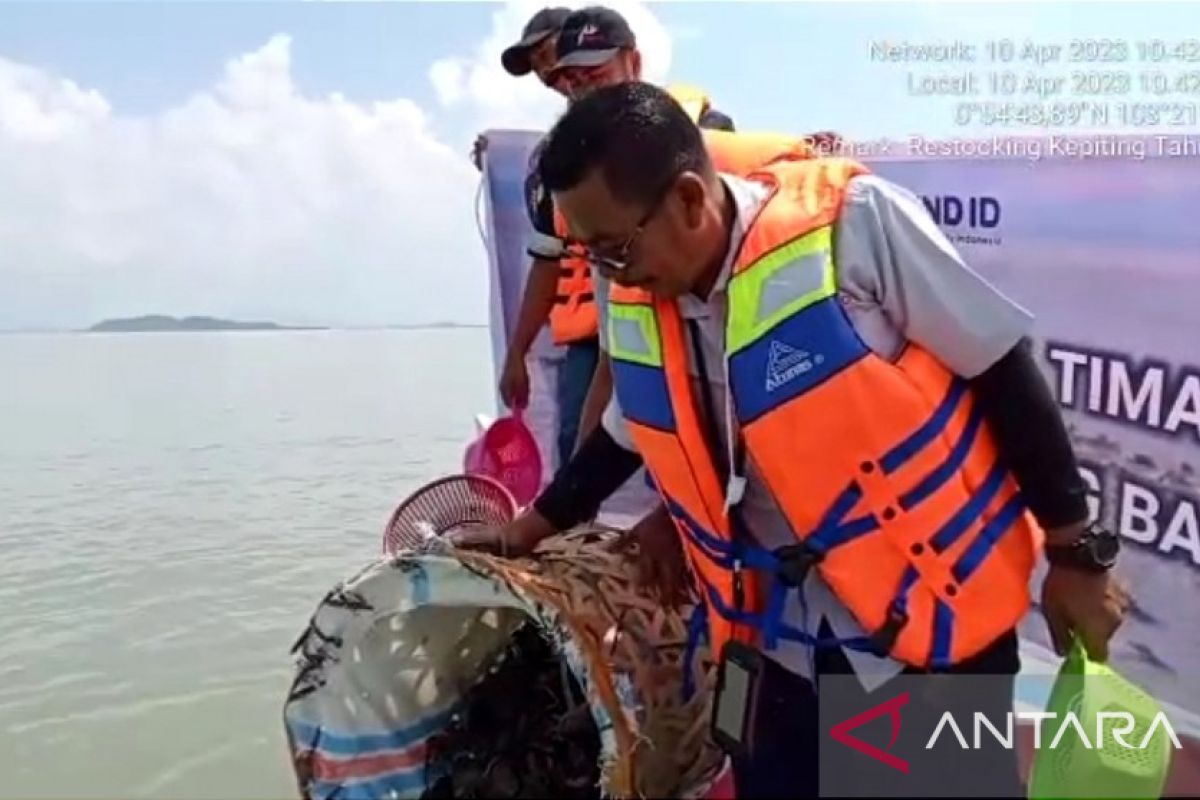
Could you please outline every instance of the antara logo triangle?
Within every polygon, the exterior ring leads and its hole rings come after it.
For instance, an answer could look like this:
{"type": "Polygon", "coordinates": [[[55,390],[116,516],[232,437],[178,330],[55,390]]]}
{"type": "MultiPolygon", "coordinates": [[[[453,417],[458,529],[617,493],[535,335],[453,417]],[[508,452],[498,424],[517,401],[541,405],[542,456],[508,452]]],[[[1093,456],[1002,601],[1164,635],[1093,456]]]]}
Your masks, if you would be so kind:
{"type": "Polygon", "coordinates": [[[909,765],[906,760],[850,735],[849,732],[885,714],[890,717],[892,726],[892,735],[887,747],[888,751],[895,744],[901,725],[900,709],[909,702],[909,693],[905,692],[834,726],[830,732],[833,739],[906,774],[909,770],[909,765]]]}

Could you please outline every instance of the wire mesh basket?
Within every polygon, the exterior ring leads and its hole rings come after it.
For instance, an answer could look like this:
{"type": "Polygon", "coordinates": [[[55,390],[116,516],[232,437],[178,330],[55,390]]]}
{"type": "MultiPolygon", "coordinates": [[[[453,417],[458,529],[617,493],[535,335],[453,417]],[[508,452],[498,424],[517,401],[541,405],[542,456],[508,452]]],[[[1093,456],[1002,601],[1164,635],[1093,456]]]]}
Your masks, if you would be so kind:
{"type": "Polygon", "coordinates": [[[478,526],[502,525],[514,519],[518,510],[516,500],[503,484],[487,476],[462,474],[444,477],[423,486],[402,502],[393,513],[385,529],[383,548],[385,555],[393,555],[401,550],[419,548],[431,537],[439,537],[455,529],[478,526]]]}

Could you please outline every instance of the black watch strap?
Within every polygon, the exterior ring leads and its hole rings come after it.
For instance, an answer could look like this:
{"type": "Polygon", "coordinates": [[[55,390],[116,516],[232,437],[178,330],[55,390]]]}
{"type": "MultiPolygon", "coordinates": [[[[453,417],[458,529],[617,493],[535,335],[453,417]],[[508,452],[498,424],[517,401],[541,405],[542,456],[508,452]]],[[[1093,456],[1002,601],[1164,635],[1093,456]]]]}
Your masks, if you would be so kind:
{"type": "Polygon", "coordinates": [[[1052,565],[1069,567],[1094,572],[1103,572],[1113,568],[1120,548],[1119,536],[1097,524],[1092,524],[1073,542],[1066,544],[1047,544],[1045,548],[1047,559],[1052,565]]]}

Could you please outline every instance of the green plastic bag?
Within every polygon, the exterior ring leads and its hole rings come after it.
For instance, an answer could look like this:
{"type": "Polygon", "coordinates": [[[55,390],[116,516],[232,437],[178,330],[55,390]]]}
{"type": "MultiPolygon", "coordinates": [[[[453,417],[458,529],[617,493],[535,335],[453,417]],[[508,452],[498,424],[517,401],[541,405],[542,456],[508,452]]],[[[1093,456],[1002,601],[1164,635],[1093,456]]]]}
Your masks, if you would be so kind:
{"type": "Polygon", "coordinates": [[[1170,769],[1172,744],[1168,731],[1160,725],[1149,740],[1145,738],[1161,708],[1155,699],[1106,665],[1089,660],[1081,643],[1076,640],[1061,667],[1050,694],[1046,710],[1055,714],[1055,718],[1042,724],[1040,747],[1034,754],[1028,792],[1030,800],[1068,800],[1110,798],[1129,800],[1150,800],[1160,797],[1170,769]],[[1102,748],[1097,743],[1097,715],[1101,712],[1125,712],[1134,718],[1134,731],[1123,734],[1123,739],[1133,747],[1122,746],[1112,735],[1113,728],[1122,729],[1121,722],[1110,719],[1105,723],[1102,748]],[[1073,729],[1059,739],[1057,746],[1049,747],[1070,712],[1076,716],[1092,747],[1086,746],[1073,729]]]}

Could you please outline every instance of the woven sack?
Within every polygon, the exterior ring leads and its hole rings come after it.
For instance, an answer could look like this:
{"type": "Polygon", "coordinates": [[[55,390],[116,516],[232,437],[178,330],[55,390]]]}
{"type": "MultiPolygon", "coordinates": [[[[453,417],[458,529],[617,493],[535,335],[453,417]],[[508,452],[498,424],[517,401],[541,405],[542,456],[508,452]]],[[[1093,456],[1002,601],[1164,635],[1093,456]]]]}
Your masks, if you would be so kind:
{"type": "Polygon", "coordinates": [[[486,675],[491,658],[506,646],[514,630],[532,618],[562,655],[586,695],[601,741],[601,792],[608,797],[699,797],[705,794],[726,764],[707,736],[714,668],[703,645],[690,665],[684,665],[689,609],[668,610],[638,587],[629,557],[610,550],[617,533],[592,526],[544,541],[532,558],[506,559],[430,541],[424,551],[406,550],[376,562],[324,598],[296,646],[297,672],[285,708],[285,725],[301,796],[313,800],[357,800],[419,797],[426,787],[425,745],[454,715],[465,692],[486,675]],[[685,701],[682,687],[685,668],[691,669],[697,690],[685,701]]]}

